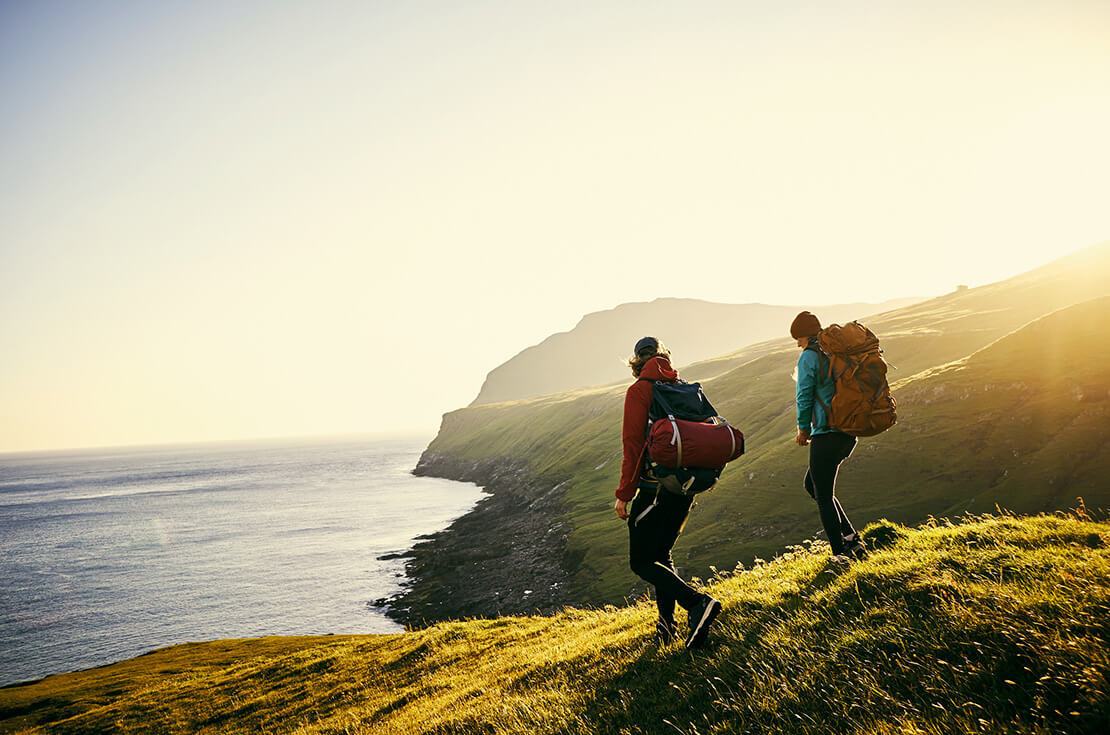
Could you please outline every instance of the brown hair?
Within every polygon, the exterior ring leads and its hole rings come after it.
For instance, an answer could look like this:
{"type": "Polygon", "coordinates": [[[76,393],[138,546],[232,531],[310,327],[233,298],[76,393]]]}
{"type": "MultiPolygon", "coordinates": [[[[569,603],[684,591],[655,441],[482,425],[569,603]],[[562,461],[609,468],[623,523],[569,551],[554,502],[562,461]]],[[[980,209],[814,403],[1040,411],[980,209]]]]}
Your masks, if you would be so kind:
{"type": "Polygon", "coordinates": [[[640,376],[643,366],[652,358],[658,356],[670,359],[670,353],[667,347],[660,341],[655,349],[649,348],[636,355],[631,356],[627,361],[628,366],[632,369],[632,373],[636,377],[640,376]]]}

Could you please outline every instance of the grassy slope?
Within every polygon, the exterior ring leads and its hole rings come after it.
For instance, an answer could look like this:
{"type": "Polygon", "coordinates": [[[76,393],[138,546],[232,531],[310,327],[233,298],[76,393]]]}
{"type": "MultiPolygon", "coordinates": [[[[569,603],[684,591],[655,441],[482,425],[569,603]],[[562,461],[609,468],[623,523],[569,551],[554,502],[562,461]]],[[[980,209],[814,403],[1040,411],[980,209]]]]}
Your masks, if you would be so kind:
{"type": "Polygon", "coordinates": [[[1107,674],[1110,669],[1110,525],[1072,515],[968,518],[962,523],[935,522],[915,531],[883,521],[865,533],[875,551],[869,559],[837,574],[827,569],[827,546],[800,546],[772,562],[721,576],[711,590],[726,603],[709,648],[689,655],[676,646],[659,651],[647,641],[655,609],[651,603],[590,611],[568,610],[553,616],[452,622],[397,635],[258,639],[177,646],[108,667],[52,677],[31,685],[0,689],[0,731],[46,727],[52,732],[113,732],[490,733],[778,733],[1098,732],[1110,716],[1107,674]]]}
{"type": "MultiPolygon", "coordinates": [[[[857,521],[886,516],[911,522],[956,506],[967,497],[963,481],[973,475],[984,482],[974,507],[992,506],[995,498],[1005,506],[1026,508],[1067,507],[1075,498],[1058,496],[1059,503],[1026,503],[1024,499],[1058,489],[1028,468],[1009,478],[982,477],[997,466],[968,451],[951,454],[951,446],[981,446],[979,395],[972,401],[926,403],[941,382],[966,378],[961,374],[924,372],[965,357],[1039,317],[1075,303],[1110,293],[1110,247],[1108,243],[1010,280],[949,295],[871,318],[867,322],[880,334],[897,382],[902,419],[900,426],[876,440],[865,440],[842,478],[841,493],[857,521]],[[919,381],[930,381],[925,392],[910,387],[919,381]],[[949,459],[965,462],[967,473],[949,459]]],[[[471,407],[447,414],[430,451],[473,459],[504,456],[527,458],[535,472],[555,483],[565,480],[572,530],[568,543],[573,565],[579,570],[571,591],[574,600],[614,602],[637,587],[625,567],[625,535],[610,513],[611,493],[619,474],[619,431],[624,385],[528,400],[471,407]]],[[[786,340],[753,345],[723,358],[689,366],[683,374],[702,380],[717,409],[747,431],[750,454],[727,471],[719,488],[703,498],[675,554],[677,563],[700,573],[719,560],[769,554],[820,529],[815,512],[799,486],[807,453],[791,444],[793,391],[791,373],[798,351],[786,340]]],[[[1083,377],[1089,387],[1110,386],[1110,361],[1095,358],[1091,363],[1101,374],[1083,377]]],[[[1044,472],[1056,472],[1067,459],[1067,445],[1059,444],[1058,450],[1040,454],[1044,472]]],[[[1040,385],[1036,365],[1027,359],[1014,361],[1029,385],[1040,385]]],[[[1083,345],[1071,345],[1069,355],[1050,358],[1068,366],[1087,358],[1083,345]]],[[[1105,482],[1082,491],[1094,503],[1107,502],[1105,482]]],[[[1056,431],[1052,412],[1036,415],[1039,428],[1056,431]]],[[[1104,468],[1109,459],[1104,451],[1094,464],[1104,468]]],[[[1066,435],[1085,442],[1091,437],[1076,432],[1066,435]]],[[[1092,353],[1106,348],[1092,339],[1092,353]]],[[[1096,433],[1105,442],[1105,427],[1096,433]]],[[[1067,412],[1059,421],[1073,421],[1067,412]]]]}

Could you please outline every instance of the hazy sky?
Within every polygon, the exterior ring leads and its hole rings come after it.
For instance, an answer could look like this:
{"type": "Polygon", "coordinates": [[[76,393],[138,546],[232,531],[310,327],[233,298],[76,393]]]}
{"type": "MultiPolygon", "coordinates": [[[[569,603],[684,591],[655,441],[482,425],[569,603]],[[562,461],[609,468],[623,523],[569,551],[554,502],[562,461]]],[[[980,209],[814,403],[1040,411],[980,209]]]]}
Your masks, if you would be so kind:
{"type": "Polygon", "coordinates": [[[521,3],[219,2],[0,2],[0,450],[362,431],[435,431],[440,413],[471,401],[488,369],[588,312],[661,296],[813,304],[933,294],[1009,276],[1110,236],[1110,3],[1104,2],[521,3]]]}

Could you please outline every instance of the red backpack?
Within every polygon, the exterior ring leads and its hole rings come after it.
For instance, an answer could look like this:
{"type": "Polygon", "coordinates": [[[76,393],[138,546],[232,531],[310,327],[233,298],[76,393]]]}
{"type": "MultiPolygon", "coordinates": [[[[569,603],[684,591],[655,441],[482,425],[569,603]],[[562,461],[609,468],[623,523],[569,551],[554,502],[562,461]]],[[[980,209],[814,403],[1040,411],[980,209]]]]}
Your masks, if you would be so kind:
{"type": "Polygon", "coordinates": [[[711,489],[716,483],[724,466],[742,455],[745,449],[743,433],[717,414],[697,383],[654,381],[646,446],[648,471],[668,491],[690,496],[711,489]]]}

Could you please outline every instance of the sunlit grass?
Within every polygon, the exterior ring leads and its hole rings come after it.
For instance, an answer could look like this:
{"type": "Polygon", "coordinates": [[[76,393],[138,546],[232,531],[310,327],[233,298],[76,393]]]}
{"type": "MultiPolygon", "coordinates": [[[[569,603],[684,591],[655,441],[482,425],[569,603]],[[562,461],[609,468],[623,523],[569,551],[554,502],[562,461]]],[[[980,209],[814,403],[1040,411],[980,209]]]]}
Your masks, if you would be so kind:
{"type": "Polygon", "coordinates": [[[1078,516],[980,517],[910,529],[886,522],[868,527],[866,535],[875,550],[869,559],[839,573],[829,569],[827,545],[808,543],[753,568],[721,574],[710,585],[725,606],[708,649],[688,654],[678,645],[660,651],[650,643],[655,608],[649,601],[595,610],[569,609],[552,616],[450,622],[398,635],[258,639],[178,646],[116,665],[0,690],[0,711],[6,731],[48,722],[50,732],[543,733],[1100,732],[1110,713],[1107,684],[1110,613],[1110,525],[1078,516]]]}

